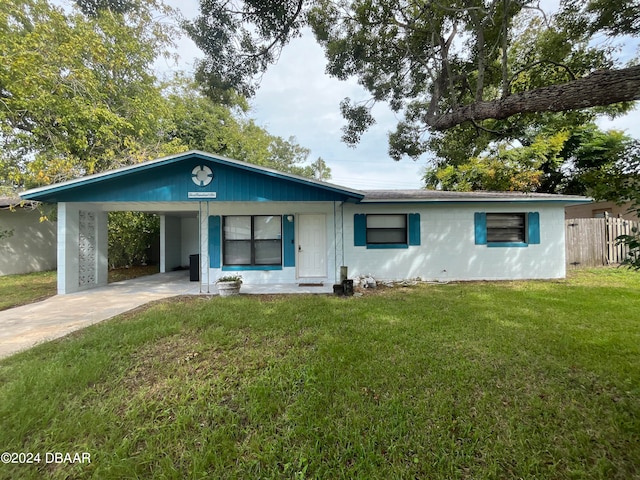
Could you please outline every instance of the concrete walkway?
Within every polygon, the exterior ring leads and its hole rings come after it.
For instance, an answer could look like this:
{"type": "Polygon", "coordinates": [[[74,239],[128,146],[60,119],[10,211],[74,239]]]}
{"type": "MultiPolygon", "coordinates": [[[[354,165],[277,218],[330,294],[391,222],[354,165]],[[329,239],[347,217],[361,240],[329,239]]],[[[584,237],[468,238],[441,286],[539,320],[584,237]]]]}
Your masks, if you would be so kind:
{"type": "Polygon", "coordinates": [[[198,283],[189,283],[188,272],[182,271],[143,277],[110,284],[106,286],[72,294],[55,296],[40,302],[0,311],[0,359],[39,343],[61,337],[71,332],[112,317],[152,301],[183,294],[199,294],[198,283]]]}
{"type": "MultiPolygon", "coordinates": [[[[55,296],[40,302],[0,311],[0,358],[6,357],[37,344],[64,336],[74,331],[115,316],[152,301],[179,295],[196,295],[200,293],[207,294],[206,288],[201,293],[198,282],[190,282],[187,271],[178,271],[169,273],[157,274],[110,284],[106,286],[72,294],[55,296]]],[[[263,285],[250,285],[244,284],[241,293],[250,294],[332,293],[332,285],[301,287],[295,284],[263,285]]],[[[214,284],[209,287],[210,294],[218,294],[214,284]]]]}

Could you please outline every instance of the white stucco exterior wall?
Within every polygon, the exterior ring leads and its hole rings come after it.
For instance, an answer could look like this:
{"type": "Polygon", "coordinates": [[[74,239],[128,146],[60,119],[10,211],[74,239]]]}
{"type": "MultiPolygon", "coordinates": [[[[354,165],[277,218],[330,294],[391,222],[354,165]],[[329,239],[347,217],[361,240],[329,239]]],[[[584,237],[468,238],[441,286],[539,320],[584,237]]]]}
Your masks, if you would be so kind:
{"type": "Polygon", "coordinates": [[[0,240],[0,276],[51,270],[55,269],[57,264],[57,223],[48,220],[40,223],[40,211],[17,207],[14,211],[6,210],[0,210],[0,230],[14,231],[12,235],[0,240]]]}
{"type": "Polygon", "coordinates": [[[383,280],[397,280],[420,277],[424,280],[448,281],[453,280],[543,279],[560,278],[565,277],[564,214],[563,206],[541,203],[516,203],[433,204],[376,205],[362,205],[345,204],[344,211],[345,264],[349,267],[349,277],[368,274],[383,280]],[[358,213],[420,213],[421,245],[400,249],[368,249],[364,246],[354,246],[354,216],[358,213]],[[485,245],[475,245],[474,212],[540,212],[540,244],[523,247],[489,247],[485,245]]]}
{"type": "Polygon", "coordinates": [[[160,215],[160,270],[162,273],[171,271],[175,268],[184,265],[181,261],[181,221],[180,217],[167,215],[160,215]]]}
{"type": "Polygon", "coordinates": [[[189,255],[196,254],[199,252],[198,233],[198,219],[195,217],[186,217],[181,219],[181,265],[185,266],[189,265],[189,255]]]}

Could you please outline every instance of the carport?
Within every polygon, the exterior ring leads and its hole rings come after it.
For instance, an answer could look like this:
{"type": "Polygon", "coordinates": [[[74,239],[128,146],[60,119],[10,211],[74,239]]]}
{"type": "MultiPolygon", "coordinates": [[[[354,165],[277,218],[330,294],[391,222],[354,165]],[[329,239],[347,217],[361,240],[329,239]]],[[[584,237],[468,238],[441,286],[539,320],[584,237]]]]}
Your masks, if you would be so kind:
{"type": "Polygon", "coordinates": [[[108,272],[107,223],[108,212],[117,211],[132,211],[158,214],[160,218],[160,273],[170,272],[179,267],[189,265],[189,255],[200,253],[198,242],[199,232],[199,202],[179,204],[155,204],[151,202],[115,202],[93,203],[58,202],[58,293],[65,294],[106,285],[108,272]]]}

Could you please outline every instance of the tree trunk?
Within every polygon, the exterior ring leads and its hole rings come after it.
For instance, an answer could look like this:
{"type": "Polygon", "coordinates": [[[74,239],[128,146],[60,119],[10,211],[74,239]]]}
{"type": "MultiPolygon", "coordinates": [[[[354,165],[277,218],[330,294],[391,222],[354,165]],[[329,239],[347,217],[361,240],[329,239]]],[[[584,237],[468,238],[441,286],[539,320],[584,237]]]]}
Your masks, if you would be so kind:
{"type": "Polygon", "coordinates": [[[562,84],[554,85],[512,95],[498,100],[477,102],[456,109],[440,116],[434,115],[426,121],[429,126],[437,130],[446,130],[467,121],[479,121],[487,119],[504,119],[519,113],[557,112],[587,108],[597,106],[603,106],[640,99],[640,65],[618,70],[603,70],[594,72],[587,76],[562,84]]]}

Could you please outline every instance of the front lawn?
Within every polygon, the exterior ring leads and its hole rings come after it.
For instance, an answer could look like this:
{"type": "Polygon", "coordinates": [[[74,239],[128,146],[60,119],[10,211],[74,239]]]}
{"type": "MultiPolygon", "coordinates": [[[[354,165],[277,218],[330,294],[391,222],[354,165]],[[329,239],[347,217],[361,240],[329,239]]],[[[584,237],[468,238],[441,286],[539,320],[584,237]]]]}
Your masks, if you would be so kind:
{"type": "Polygon", "coordinates": [[[352,479],[549,478],[630,479],[640,475],[640,275],[628,270],[575,271],[567,281],[489,282],[396,288],[361,297],[297,296],[184,297],[155,304],[0,361],[0,443],[3,451],[41,453],[39,464],[0,464],[0,478],[293,478],[352,479]],[[46,463],[46,452],[90,453],[91,463],[46,463]]]}
{"type": "Polygon", "coordinates": [[[17,306],[42,300],[56,294],[56,271],[47,271],[25,274],[0,276],[0,311],[17,306]]]}

